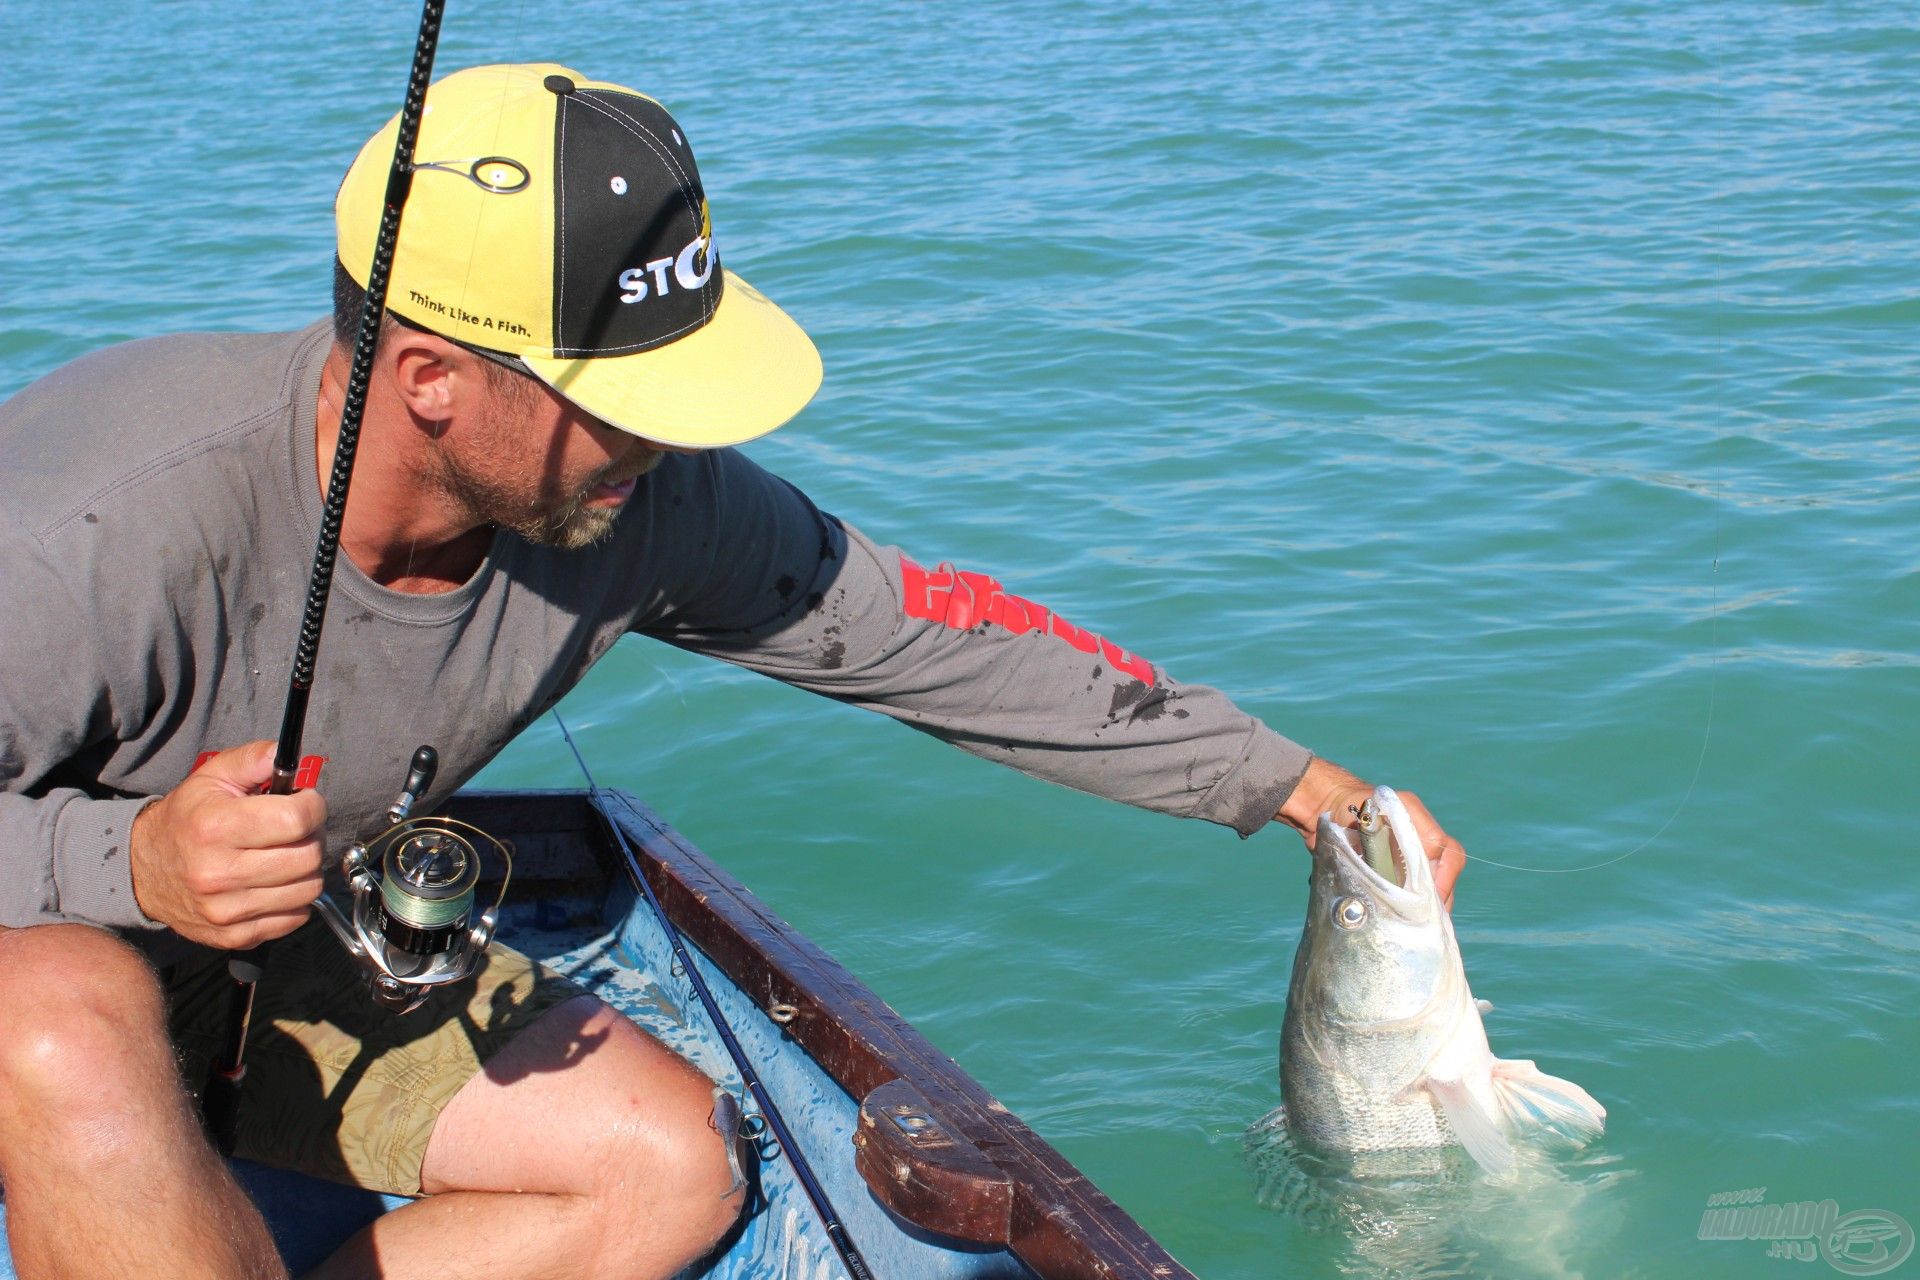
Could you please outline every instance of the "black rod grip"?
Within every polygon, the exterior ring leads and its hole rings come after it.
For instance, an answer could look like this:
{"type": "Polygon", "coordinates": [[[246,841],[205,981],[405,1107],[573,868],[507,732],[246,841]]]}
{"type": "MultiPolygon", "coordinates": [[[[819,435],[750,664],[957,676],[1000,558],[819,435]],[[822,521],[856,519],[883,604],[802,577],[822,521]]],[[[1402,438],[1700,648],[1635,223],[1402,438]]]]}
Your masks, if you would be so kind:
{"type": "Polygon", "coordinates": [[[231,1157],[235,1150],[245,1066],[245,1047],[260,969],[254,962],[264,963],[264,947],[248,952],[235,954],[228,965],[231,979],[226,1034],[220,1055],[210,1063],[201,1098],[203,1120],[210,1140],[222,1156],[231,1157]]]}

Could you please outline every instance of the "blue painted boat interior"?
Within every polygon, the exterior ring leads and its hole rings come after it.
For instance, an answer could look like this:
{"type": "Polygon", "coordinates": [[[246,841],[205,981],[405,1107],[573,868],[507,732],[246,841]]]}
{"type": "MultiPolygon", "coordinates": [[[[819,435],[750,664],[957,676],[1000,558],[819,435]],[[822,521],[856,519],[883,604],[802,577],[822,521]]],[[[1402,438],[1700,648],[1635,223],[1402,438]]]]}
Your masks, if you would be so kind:
{"type": "MultiPolygon", "coordinates": [[[[1005,1250],[981,1250],[927,1238],[895,1220],[872,1197],[854,1166],[851,1136],[857,1125],[857,1104],[724,975],[695,950],[695,959],[746,1052],[875,1274],[920,1280],[1027,1279],[1035,1274],[1005,1250]]],[[[500,938],[582,983],[735,1093],[744,1096],[739,1076],[710,1028],[647,905],[622,881],[596,902],[543,899],[508,904],[500,938]]],[[[745,1219],[723,1252],[687,1273],[702,1280],[844,1280],[846,1270],[830,1245],[783,1152],[762,1147],[755,1175],[758,1189],[745,1219]]],[[[235,1169],[265,1215],[293,1275],[317,1265],[354,1231],[405,1200],[238,1161],[235,1169]]],[[[16,1280],[9,1250],[0,1249],[0,1280],[16,1280]]],[[[4,1201],[0,1199],[0,1244],[4,1244],[4,1201]]]]}

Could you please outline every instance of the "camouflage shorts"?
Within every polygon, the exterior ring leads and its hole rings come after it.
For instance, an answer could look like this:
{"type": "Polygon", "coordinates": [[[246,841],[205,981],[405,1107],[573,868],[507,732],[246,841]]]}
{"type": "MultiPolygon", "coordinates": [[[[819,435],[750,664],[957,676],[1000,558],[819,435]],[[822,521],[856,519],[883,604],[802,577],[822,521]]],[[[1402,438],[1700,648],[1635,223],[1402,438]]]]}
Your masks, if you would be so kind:
{"type": "MultiPolygon", "coordinates": [[[[372,1003],[360,970],[317,919],[275,945],[257,992],[236,1148],[239,1157],[383,1192],[417,1196],[428,1142],[442,1109],[494,1054],[542,1014],[584,992],[582,988],[511,949],[495,943],[482,971],[471,979],[441,988],[422,1008],[401,1017],[372,1003]]],[[[197,1089],[224,1037],[230,988],[224,954],[210,954],[168,967],[162,975],[169,1002],[170,1029],[186,1082],[197,1089]]]]}

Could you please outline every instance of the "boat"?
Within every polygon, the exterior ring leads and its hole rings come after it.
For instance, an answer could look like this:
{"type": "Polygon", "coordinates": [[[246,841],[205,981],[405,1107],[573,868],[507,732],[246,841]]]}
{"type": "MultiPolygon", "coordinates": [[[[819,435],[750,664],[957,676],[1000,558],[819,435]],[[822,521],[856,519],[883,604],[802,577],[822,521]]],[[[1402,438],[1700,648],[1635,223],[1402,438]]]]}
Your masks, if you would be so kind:
{"type": "MultiPolygon", "coordinates": [[[[872,1274],[882,1280],[1176,1280],[1191,1274],[1070,1163],[830,956],[773,912],[640,801],[623,791],[460,792],[443,811],[511,843],[515,868],[499,936],[585,985],[740,1096],[741,1079],[677,966],[670,941],[638,887],[640,875],[651,885],[872,1274]]],[[[847,1274],[785,1153],[762,1131],[754,1144],[747,1213],[719,1250],[687,1274],[714,1280],[842,1280],[847,1274]]],[[[236,1160],[235,1169],[262,1210],[293,1275],[314,1267],[358,1228],[407,1201],[236,1160]]],[[[8,1250],[0,1247],[0,1279],[15,1280],[8,1250]]]]}

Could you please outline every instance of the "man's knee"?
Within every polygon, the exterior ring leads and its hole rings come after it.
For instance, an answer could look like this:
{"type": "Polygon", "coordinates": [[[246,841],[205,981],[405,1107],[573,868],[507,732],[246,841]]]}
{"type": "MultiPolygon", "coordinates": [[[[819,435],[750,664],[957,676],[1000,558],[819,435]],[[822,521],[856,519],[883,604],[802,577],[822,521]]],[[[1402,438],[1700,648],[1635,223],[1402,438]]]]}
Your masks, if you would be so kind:
{"type": "Polygon", "coordinates": [[[735,1113],[721,1106],[714,1084],[702,1075],[687,1088],[686,1108],[676,1112],[677,1119],[663,1146],[667,1167],[661,1171],[664,1183],[675,1188],[696,1234],[705,1233],[710,1243],[719,1240],[732,1227],[745,1203],[745,1190],[735,1113]]]}
{"type": "Polygon", "coordinates": [[[730,1147],[737,1125],[728,1108],[716,1107],[713,1082],[614,1009],[587,995],[551,1009],[492,1057],[485,1068],[451,1100],[435,1128],[422,1172],[427,1192],[509,1188],[572,1194],[588,1202],[589,1236],[580,1243],[590,1261],[580,1272],[609,1278],[670,1272],[699,1258],[733,1226],[745,1200],[730,1147]]]}
{"type": "MultiPolygon", "coordinates": [[[[647,1083],[650,1093],[644,1129],[634,1124],[636,1117],[616,1116],[611,1127],[626,1158],[608,1161],[602,1200],[613,1215],[632,1211],[653,1219],[670,1202],[686,1238],[699,1244],[694,1255],[722,1238],[733,1227],[745,1203],[745,1189],[738,1149],[737,1112],[719,1101],[713,1081],[692,1066],[679,1061],[673,1071],[651,1071],[647,1083]],[[636,1186],[647,1190],[635,1196],[636,1186]]],[[[643,1034],[627,1025],[635,1037],[643,1034]]]]}
{"type": "Polygon", "coordinates": [[[0,1029],[0,1126],[27,1115],[37,1124],[57,1123],[65,1110],[99,1108],[124,1094],[128,1077],[173,1069],[165,1035],[163,998],[154,972],[136,952],[105,932],[88,926],[60,924],[9,930],[0,936],[0,1007],[6,1014],[0,1029]]]}

